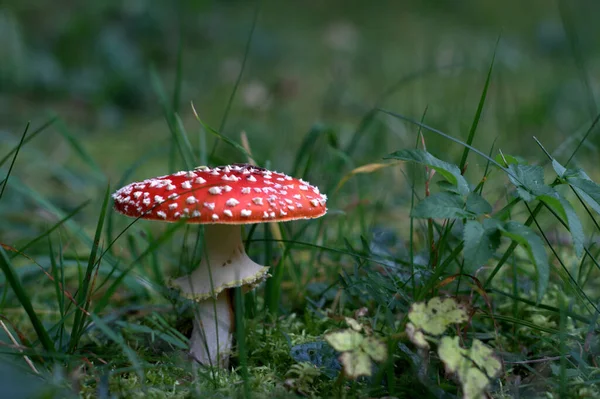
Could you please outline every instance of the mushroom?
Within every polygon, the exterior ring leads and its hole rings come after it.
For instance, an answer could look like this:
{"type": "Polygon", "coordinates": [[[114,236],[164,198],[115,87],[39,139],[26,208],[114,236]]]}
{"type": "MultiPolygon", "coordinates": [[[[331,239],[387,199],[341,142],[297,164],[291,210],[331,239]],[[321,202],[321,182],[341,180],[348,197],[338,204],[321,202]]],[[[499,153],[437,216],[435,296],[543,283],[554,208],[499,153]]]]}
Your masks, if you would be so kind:
{"type": "Polygon", "coordinates": [[[172,280],[169,285],[179,290],[181,295],[196,302],[194,325],[190,342],[190,355],[203,365],[218,365],[227,367],[232,338],[234,315],[230,289],[242,286],[250,290],[266,278],[268,267],[256,264],[247,256],[241,237],[241,225],[246,224],[316,218],[326,214],[326,196],[320,193],[318,188],[302,180],[247,164],[235,164],[228,166],[210,168],[206,166],[129,184],[113,194],[114,206],[117,211],[131,217],[168,222],[177,222],[183,219],[187,223],[205,224],[205,253],[197,269],[189,275],[172,280]]]}

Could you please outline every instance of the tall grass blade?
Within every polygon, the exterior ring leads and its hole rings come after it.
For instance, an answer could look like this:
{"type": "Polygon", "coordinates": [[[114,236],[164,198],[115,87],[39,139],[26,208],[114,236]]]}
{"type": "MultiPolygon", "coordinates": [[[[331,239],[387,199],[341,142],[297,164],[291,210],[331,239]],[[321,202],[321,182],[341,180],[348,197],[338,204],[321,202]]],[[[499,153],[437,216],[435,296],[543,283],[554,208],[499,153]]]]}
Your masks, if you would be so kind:
{"type": "Polygon", "coordinates": [[[110,195],[110,185],[107,185],[105,192],[92,247],[89,255],[88,262],[82,284],[79,289],[77,302],[79,306],[75,312],[75,317],[71,334],[71,341],[69,347],[70,352],[74,351],[78,345],[85,322],[86,316],[85,310],[87,310],[90,294],[90,286],[95,266],[99,260],[97,257],[103,227],[108,207],[110,195]]]}
{"type": "MultiPolygon", "coordinates": [[[[500,36],[499,36],[496,43],[484,86],[483,91],[482,91],[476,113],[472,123],[466,143],[471,146],[474,139],[475,135],[485,102],[491,78],[493,67],[495,60],[500,40],[500,36]]],[[[463,171],[466,164],[469,151],[469,147],[465,147],[462,156],[459,166],[460,170],[463,171]]]]}

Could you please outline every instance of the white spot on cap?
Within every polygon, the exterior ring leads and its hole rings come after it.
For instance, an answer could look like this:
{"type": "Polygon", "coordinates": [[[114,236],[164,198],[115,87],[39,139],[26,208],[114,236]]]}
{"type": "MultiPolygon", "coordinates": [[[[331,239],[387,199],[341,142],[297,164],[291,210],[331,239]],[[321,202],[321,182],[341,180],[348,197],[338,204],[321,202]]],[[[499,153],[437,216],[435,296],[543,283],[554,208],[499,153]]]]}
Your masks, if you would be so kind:
{"type": "Polygon", "coordinates": [[[192,171],[188,171],[190,172],[187,172],[186,176],[191,179],[192,178],[198,177],[197,176],[197,174],[192,171]]]}
{"type": "Polygon", "coordinates": [[[285,201],[287,204],[291,204],[294,202],[291,200],[286,198],[285,201]]]}
{"type": "Polygon", "coordinates": [[[293,211],[295,209],[294,206],[288,205],[288,209],[291,211],[293,211]]]}
{"type": "Polygon", "coordinates": [[[189,209],[188,208],[184,208],[183,211],[183,213],[188,214],[189,213],[189,209]]]}
{"type": "Polygon", "coordinates": [[[204,171],[210,171],[210,168],[206,166],[199,166],[195,168],[195,170],[204,171]]]}
{"type": "Polygon", "coordinates": [[[195,210],[194,210],[191,215],[191,217],[196,218],[196,217],[200,217],[201,215],[201,213],[199,211],[195,210]]]}
{"type": "Polygon", "coordinates": [[[175,199],[179,197],[179,195],[175,193],[171,194],[166,198],[171,199],[175,199]]]}
{"type": "Polygon", "coordinates": [[[195,179],[195,183],[198,184],[202,184],[206,183],[206,180],[201,177],[199,177],[195,179]]]}
{"type": "Polygon", "coordinates": [[[142,202],[144,203],[142,204],[149,205],[150,205],[151,201],[150,198],[144,198],[142,202]]]}
{"type": "Polygon", "coordinates": [[[171,210],[173,210],[177,208],[178,206],[178,204],[176,203],[171,203],[173,204],[169,204],[168,207],[171,210]]]}
{"type": "Polygon", "coordinates": [[[305,191],[307,191],[308,190],[308,186],[304,185],[299,185],[299,189],[305,191]]]}
{"type": "Polygon", "coordinates": [[[229,217],[233,217],[233,214],[231,210],[227,209],[223,211],[224,214],[229,217]]]}
{"type": "Polygon", "coordinates": [[[186,203],[189,204],[194,204],[198,202],[196,198],[194,196],[190,196],[186,199],[186,203]]]}
{"type": "Polygon", "coordinates": [[[249,175],[247,179],[247,180],[252,182],[256,182],[257,180],[253,175],[249,175]]]}
{"type": "Polygon", "coordinates": [[[275,212],[270,212],[269,214],[271,218],[275,218],[276,215],[275,212]]]}
{"type": "Polygon", "coordinates": [[[255,187],[254,186],[254,191],[258,193],[261,193],[262,192],[261,188],[255,187]]]}
{"type": "Polygon", "coordinates": [[[229,192],[233,189],[231,188],[233,187],[226,185],[222,187],[223,191],[228,192],[229,192]]]}
{"type": "Polygon", "coordinates": [[[215,208],[215,203],[211,203],[205,202],[204,201],[203,206],[209,208],[210,210],[214,210],[215,208]]]}
{"type": "Polygon", "coordinates": [[[182,216],[180,212],[175,212],[174,215],[174,217],[182,216]]]}
{"type": "Polygon", "coordinates": [[[171,191],[176,189],[176,186],[172,184],[168,184],[167,186],[167,190],[170,190],[171,191]]]}
{"type": "Polygon", "coordinates": [[[278,178],[275,180],[281,181],[285,181],[285,179],[283,178],[278,178]]]}
{"type": "Polygon", "coordinates": [[[137,199],[142,196],[143,193],[141,191],[137,191],[133,193],[133,196],[137,199]]]}
{"type": "Polygon", "coordinates": [[[162,211],[159,211],[155,214],[158,214],[156,215],[163,219],[166,219],[167,216],[166,213],[162,211]]]}
{"type": "Polygon", "coordinates": [[[218,220],[219,218],[220,217],[216,214],[212,214],[212,216],[211,216],[213,220],[218,220]]]}
{"type": "Polygon", "coordinates": [[[259,205],[263,205],[263,198],[259,197],[256,197],[251,200],[255,203],[253,204],[259,205]]]}
{"type": "Polygon", "coordinates": [[[155,194],[154,199],[155,202],[160,204],[160,203],[164,202],[164,198],[158,195],[156,195],[155,194]]]}
{"type": "Polygon", "coordinates": [[[313,199],[311,200],[310,201],[311,205],[315,207],[319,205],[319,201],[317,199],[313,199]]]}
{"type": "Polygon", "coordinates": [[[269,218],[269,215],[267,211],[264,211],[263,214],[263,218],[265,219],[269,218]]]}
{"type": "Polygon", "coordinates": [[[242,190],[242,194],[247,194],[251,193],[251,188],[249,187],[243,187],[242,190]]]}
{"type": "Polygon", "coordinates": [[[182,176],[188,173],[185,171],[180,171],[175,173],[174,172],[173,176],[182,176]]]}
{"type": "Polygon", "coordinates": [[[286,216],[287,214],[287,212],[285,212],[282,210],[280,210],[280,215],[282,216],[286,216]]]}
{"type": "Polygon", "coordinates": [[[220,187],[215,186],[210,188],[208,190],[210,194],[217,195],[222,193],[222,188],[220,187]]]}
{"type": "Polygon", "coordinates": [[[191,183],[190,181],[183,181],[185,182],[181,183],[181,187],[184,189],[190,189],[192,188],[191,183]]]}
{"type": "Polygon", "coordinates": [[[251,210],[242,209],[241,212],[241,216],[243,217],[247,217],[251,216],[252,212],[251,210]]]}
{"type": "Polygon", "coordinates": [[[231,198],[227,200],[226,203],[227,206],[233,207],[239,204],[240,202],[234,198],[231,198]]]}
{"type": "Polygon", "coordinates": [[[301,200],[302,196],[301,198],[301,195],[297,194],[292,197],[298,200],[301,200]]]}

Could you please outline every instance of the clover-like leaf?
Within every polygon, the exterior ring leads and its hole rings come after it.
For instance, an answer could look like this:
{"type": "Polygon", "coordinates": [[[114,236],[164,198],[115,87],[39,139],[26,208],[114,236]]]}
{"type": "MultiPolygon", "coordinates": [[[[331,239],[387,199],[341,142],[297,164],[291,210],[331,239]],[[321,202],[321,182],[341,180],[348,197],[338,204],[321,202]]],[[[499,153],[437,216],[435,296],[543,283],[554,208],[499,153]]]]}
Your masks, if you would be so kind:
{"type": "Polygon", "coordinates": [[[356,378],[360,376],[370,376],[372,373],[372,363],[369,355],[362,351],[349,351],[341,354],[340,358],[340,362],[342,363],[344,371],[346,375],[351,378],[356,378]]]}
{"type": "Polygon", "coordinates": [[[460,346],[458,337],[452,337],[444,336],[440,341],[438,348],[438,354],[440,358],[445,365],[447,371],[456,375],[462,387],[464,399],[481,398],[492,379],[496,378],[502,368],[500,362],[494,355],[492,349],[487,346],[475,338],[470,349],[465,349],[460,346]]]}
{"type": "Polygon", "coordinates": [[[426,305],[424,302],[418,303],[414,303],[409,311],[408,317],[416,329],[421,330],[425,333],[430,335],[437,336],[441,335],[449,325],[459,323],[465,322],[469,319],[464,305],[460,304],[453,298],[447,298],[433,297],[426,305]]]}
{"type": "Polygon", "coordinates": [[[361,344],[361,349],[374,361],[379,362],[384,362],[387,358],[387,348],[385,343],[373,336],[365,338],[361,344]]]}
{"type": "Polygon", "coordinates": [[[351,351],[357,349],[358,349],[364,338],[360,333],[354,330],[350,329],[345,329],[347,330],[338,331],[326,334],[325,339],[336,351],[341,352],[351,351]]]}

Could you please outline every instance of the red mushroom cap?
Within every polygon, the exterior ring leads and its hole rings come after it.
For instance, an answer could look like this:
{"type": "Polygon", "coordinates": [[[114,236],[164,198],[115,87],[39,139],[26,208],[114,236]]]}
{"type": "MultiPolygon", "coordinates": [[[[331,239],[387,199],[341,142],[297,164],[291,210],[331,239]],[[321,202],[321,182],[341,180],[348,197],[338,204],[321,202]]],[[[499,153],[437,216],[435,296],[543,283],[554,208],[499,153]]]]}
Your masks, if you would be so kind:
{"type": "Polygon", "coordinates": [[[202,166],[190,171],[183,171],[168,175],[129,184],[113,194],[115,210],[131,217],[172,222],[185,218],[188,223],[209,223],[240,224],[295,220],[321,217],[326,213],[326,196],[320,193],[318,188],[300,179],[293,178],[282,173],[274,172],[247,164],[236,164],[212,168],[202,166]]]}

